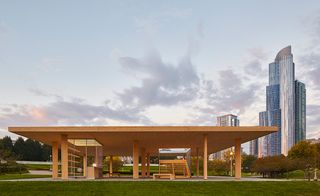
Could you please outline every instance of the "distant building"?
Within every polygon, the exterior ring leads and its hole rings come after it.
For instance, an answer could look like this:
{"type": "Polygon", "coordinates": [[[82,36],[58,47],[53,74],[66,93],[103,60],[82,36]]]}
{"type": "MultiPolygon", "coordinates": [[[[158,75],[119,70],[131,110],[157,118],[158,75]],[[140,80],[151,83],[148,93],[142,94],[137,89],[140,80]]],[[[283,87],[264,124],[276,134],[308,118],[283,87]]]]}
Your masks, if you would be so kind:
{"type": "Polygon", "coordinates": [[[239,120],[237,116],[232,114],[226,114],[228,115],[218,116],[217,119],[217,126],[239,126],[239,120]]]}
{"type": "Polygon", "coordinates": [[[250,143],[250,148],[253,154],[257,153],[258,157],[266,156],[270,156],[282,154],[287,155],[291,147],[296,143],[306,138],[306,92],[305,85],[297,80],[295,80],[295,65],[293,61],[293,56],[291,52],[291,45],[279,51],[275,59],[275,61],[269,64],[269,84],[266,88],[266,111],[260,112],[259,115],[259,126],[277,126],[279,130],[277,132],[270,134],[250,143]],[[258,152],[254,151],[258,148],[258,152]]]}
{"type": "Polygon", "coordinates": [[[298,142],[306,139],[306,91],[305,84],[296,80],[295,83],[295,143],[299,143],[298,142]]]}
{"type": "Polygon", "coordinates": [[[250,140],[250,144],[249,151],[250,155],[258,156],[258,139],[256,139],[251,141],[250,140]]]}
{"type": "MultiPolygon", "coordinates": [[[[228,115],[218,116],[217,119],[217,126],[239,126],[240,124],[240,122],[237,116],[232,114],[226,114],[228,115]]],[[[219,152],[212,154],[211,158],[212,157],[214,159],[223,159],[224,157],[224,153],[230,149],[228,149],[226,149],[219,152]]],[[[229,148],[231,149],[233,148],[229,148]]]]}

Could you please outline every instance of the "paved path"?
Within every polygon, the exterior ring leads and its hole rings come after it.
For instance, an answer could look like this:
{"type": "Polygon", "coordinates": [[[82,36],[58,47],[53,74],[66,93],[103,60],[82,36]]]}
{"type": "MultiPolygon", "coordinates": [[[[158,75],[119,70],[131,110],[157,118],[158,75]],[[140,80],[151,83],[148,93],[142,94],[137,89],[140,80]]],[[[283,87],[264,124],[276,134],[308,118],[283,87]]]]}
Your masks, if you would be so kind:
{"type": "Polygon", "coordinates": [[[48,170],[29,170],[29,173],[35,175],[52,175],[52,172],[48,170]]]}
{"type": "MultiPolygon", "coordinates": [[[[193,177],[189,179],[180,179],[170,180],[166,179],[154,180],[151,178],[139,178],[138,180],[134,180],[130,177],[115,177],[111,178],[95,179],[96,180],[80,178],[74,179],[76,178],[71,178],[67,181],[184,181],[197,182],[213,181],[211,182],[218,181],[295,181],[297,180],[289,179],[272,179],[268,178],[248,177],[244,177],[240,179],[242,180],[237,180],[232,177],[220,176],[210,176],[209,175],[208,180],[203,180],[203,178],[199,177],[193,177]]],[[[57,179],[59,180],[54,180],[50,178],[34,178],[30,179],[24,179],[4,180],[5,181],[64,181],[66,180],[57,179]]]]}

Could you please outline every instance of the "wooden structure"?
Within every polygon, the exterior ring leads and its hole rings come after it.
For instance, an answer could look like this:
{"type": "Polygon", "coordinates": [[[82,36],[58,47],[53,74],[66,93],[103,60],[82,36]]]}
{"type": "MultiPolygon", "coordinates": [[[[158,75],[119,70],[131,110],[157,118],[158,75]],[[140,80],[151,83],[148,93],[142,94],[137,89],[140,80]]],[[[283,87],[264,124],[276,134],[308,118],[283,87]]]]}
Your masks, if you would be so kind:
{"type": "MultiPolygon", "coordinates": [[[[53,126],[49,127],[10,127],[7,129],[11,132],[52,146],[53,173],[52,178],[58,178],[58,149],[61,148],[61,179],[69,179],[69,153],[70,139],[77,140],[94,140],[101,145],[101,151],[95,153],[95,161],[100,168],[101,155],[126,156],[133,156],[133,179],[139,179],[139,157],[141,157],[141,164],[142,171],[141,177],[150,177],[150,156],[157,155],[159,148],[186,148],[197,149],[192,151],[194,156],[199,157],[202,153],[203,161],[203,179],[207,179],[207,160],[209,154],[234,146],[235,146],[235,179],[241,179],[241,144],[277,131],[277,127],[249,126],[229,127],[207,126],[53,126]]],[[[84,176],[87,172],[89,165],[83,164],[84,176]]],[[[85,155],[87,153],[84,148],[79,148],[81,153],[85,155]]]]}
{"type": "Polygon", "coordinates": [[[159,175],[164,174],[172,174],[173,179],[178,178],[190,178],[191,176],[191,174],[188,163],[187,162],[185,159],[180,159],[182,160],[160,160],[159,163],[159,175]]]}

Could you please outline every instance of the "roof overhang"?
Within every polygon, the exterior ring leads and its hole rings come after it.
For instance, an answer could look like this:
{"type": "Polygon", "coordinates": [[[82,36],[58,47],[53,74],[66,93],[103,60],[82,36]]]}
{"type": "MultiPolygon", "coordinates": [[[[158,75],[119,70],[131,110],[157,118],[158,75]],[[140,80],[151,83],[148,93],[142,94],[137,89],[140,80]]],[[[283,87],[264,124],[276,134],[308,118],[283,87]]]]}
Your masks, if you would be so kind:
{"type": "MultiPolygon", "coordinates": [[[[61,135],[67,135],[68,138],[73,139],[94,139],[102,145],[106,155],[117,155],[128,156],[132,155],[132,147],[134,139],[138,141],[140,147],[144,147],[150,154],[157,154],[159,148],[189,148],[194,149],[198,148],[200,153],[202,153],[203,145],[203,136],[208,135],[208,153],[212,153],[234,146],[236,139],[241,139],[241,144],[269,134],[278,131],[278,127],[264,126],[240,126],[236,127],[224,126],[226,127],[218,126],[51,126],[49,127],[9,127],[8,130],[13,133],[51,145],[54,142],[61,142],[61,135]]],[[[196,150],[192,150],[192,154],[194,154],[196,150]]]]}

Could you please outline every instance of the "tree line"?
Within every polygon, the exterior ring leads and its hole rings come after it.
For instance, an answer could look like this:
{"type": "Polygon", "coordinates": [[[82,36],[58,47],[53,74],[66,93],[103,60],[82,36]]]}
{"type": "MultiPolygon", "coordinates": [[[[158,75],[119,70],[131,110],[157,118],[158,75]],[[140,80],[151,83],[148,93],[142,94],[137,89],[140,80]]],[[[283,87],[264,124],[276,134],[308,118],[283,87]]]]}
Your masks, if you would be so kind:
{"type": "Polygon", "coordinates": [[[24,140],[24,139],[20,137],[14,142],[12,140],[9,136],[5,136],[4,138],[0,139],[0,160],[9,161],[21,160],[28,161],[50,161],[51,151],[51,146],[44,144],[42,144],[37,141],[35,141],[30,139],[24,140]]]}
{"type": "Polygon", "coordinates": [[[320,167],[320,143],[314,144],[307,141],[301,141],[291,148],[289,152],[287,157],[283,155],[271,156],[259,158],[252,163],[250,171],[261,174],[265,177],[274,177],[281,176],[288,172],[296,170],[304,170],[306,178],[315,169],[320,167]]]}

